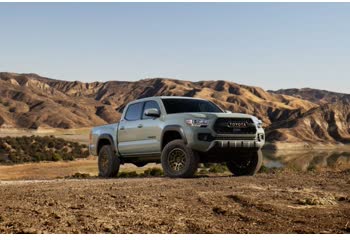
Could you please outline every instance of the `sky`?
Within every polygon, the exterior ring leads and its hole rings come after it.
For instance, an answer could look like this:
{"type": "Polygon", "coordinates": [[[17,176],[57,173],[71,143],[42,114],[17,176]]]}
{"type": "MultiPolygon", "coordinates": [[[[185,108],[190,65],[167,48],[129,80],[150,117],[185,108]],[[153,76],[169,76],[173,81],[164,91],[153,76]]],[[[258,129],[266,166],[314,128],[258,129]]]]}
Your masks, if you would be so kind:
{"type": "Polygon", "coordinates": [[[35,73],[47,77],[65,80],[77,80],[85,82],[114,80],[133,81],[146,78],[161,77],[195,81],[204,80],[227,80],[248,85],[259,86],[265,89],[297,88],[308,87],[350,93],[350,3],[0,3],[0,72],[35,73]]]}

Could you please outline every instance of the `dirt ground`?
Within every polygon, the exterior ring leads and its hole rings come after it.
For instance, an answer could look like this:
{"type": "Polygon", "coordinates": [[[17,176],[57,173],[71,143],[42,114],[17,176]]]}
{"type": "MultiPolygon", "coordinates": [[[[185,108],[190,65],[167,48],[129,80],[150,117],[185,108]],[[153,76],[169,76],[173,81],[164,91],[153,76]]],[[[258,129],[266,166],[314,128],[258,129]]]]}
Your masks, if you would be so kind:
{"type": "Polygon", "coordinates": [[[252,177],[203,177],[191,179],[147,178],[123,179],[67,179],[31,181],[0,181],[0,233],[7,233],[350,233],[350,171],[310,173],[282,171],[276,173],[262,173],[252,177]]]}

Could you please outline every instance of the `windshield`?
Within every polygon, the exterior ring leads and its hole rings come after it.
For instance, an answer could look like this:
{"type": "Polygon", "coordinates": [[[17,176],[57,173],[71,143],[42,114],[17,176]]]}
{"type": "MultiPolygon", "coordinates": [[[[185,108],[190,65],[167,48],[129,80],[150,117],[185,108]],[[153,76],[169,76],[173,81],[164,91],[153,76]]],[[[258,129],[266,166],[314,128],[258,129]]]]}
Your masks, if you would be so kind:
{"type": "Polygon", "coordinates": [[[181,113],[192,112],[211,112],[216,113],[223,112],[220,108],[211,102],[210,101],[195,99],[174,99],[168,98],[170,99],[162,99],[162,101],[165,107],[167,114],[181,113]]]}

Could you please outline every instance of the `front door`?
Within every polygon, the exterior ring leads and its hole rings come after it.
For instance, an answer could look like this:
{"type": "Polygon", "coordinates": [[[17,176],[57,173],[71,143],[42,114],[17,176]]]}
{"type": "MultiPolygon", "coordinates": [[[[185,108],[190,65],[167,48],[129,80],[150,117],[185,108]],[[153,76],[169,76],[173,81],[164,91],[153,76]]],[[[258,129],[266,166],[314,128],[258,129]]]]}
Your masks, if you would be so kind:
{"type": "Polygon", "coordinates": [[[145,102],[143,111],[142,120],[141,118],[142,131],[140,131],[140,137],[144,140],[142,141],[143,145],[142,147],[144,152],[148,154],[155,153],[160,153],[161,147],[160,148],[161,142],[161,135],[162,127],[161,129],[162,122],[161,122],[159,117],[153,117],[147,116],[143,113],[148,109],[154,108],[158,110],[160,114],[160,108],[157,102],[153,100],[150,100],[145,102]]]}

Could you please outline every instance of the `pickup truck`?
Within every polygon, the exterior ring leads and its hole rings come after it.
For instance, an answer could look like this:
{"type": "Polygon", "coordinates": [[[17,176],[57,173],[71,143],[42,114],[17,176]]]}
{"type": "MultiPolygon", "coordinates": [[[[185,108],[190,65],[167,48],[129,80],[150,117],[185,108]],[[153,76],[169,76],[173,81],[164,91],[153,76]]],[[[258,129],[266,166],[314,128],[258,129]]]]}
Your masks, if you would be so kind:
{"type": "Polygon", "coordinates": [[[128,103],[125,107],[119,123],[96,127],[91,130],[89,148],[91,154],[98,156],[99,176],[104,177],[115,177],[118,173],[121,164],[130,163],[140,167],[152,162],[161,163],[165,175],[169,177],[181,178],[192,177],[197,170],[199,163],[220,163],[225,162],[229,170],[236,176],[253,175],[260,169],[262,162],[262,156],[261,149],[265,142],[265,135],[261,120],[253,116],[239,113],[233,113],[223,110],[212,102],[204,99],[185,97],[161,96],[139,99],[128,103]]]}

